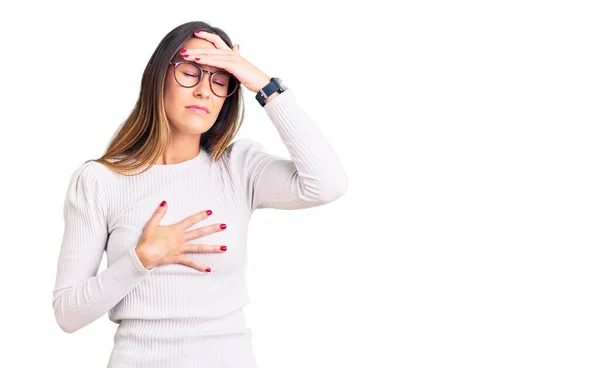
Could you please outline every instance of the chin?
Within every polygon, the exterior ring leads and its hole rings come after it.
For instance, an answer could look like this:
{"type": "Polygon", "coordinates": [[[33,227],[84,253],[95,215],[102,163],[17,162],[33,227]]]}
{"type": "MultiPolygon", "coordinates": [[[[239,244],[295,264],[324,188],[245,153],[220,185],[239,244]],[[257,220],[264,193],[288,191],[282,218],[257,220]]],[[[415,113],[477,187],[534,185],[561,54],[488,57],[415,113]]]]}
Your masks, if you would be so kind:
{"type": "Polygon", "coordinates": [[[202,134],[209,130],[212,126],[207,124],[201,124],[203,125],[198,125],[188,126],[181,130],[187,134],[196,135],[202,134]]]}
{"type": "Polygon", "coordinates": [[[200,119],[195,119],[193,120],[187,119],[182,125],[181,123],[177,124],[172,124],[172,127],[182,133],[192,135],[197,135],[202,134],[209,130],[212,127],[213,123],[211,122],[204,121],[200,119]]]}

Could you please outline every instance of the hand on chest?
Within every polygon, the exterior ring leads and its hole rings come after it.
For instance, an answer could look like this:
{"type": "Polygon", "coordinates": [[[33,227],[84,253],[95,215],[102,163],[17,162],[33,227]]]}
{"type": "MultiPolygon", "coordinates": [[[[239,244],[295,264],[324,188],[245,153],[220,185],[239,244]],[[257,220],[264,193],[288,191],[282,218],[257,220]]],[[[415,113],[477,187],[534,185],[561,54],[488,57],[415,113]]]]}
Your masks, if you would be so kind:
{"type": "MultiPolygon", "coordinates": [[[[164,200],[169,204],[166,212],[160,221],[160,226],[170,226],[180,223],[191,216],[200,212],[211,210],[212,214],[204,219],[186,228],[184,232],[193,232],[197,229],[203,228],[208,229],[224,224],[227,228],[217,231],[204,231],[199,236],[188,239],[187,244],[198,244],[226,246],[227,250],[223,252],[214,252],[186,253],[186,256],[196,262],[208,265],[213,272],[230,272],[242,266],[246,260],[246,243],[248,220],[248,216],[244,209],[237,208],[234,202],[221,198],[209,198],[201,195],[189,196],[183,196],[175,191],[136,201],[132,201],[113,222],[107,249],[109,262],[116,260],[129,249],[136,246],[140,242],[146,224],[156,210],[156,204],[164,200]]],[[[198,272],[187,266],[175,264],[158,267],[156,272],[198,272]]]]}

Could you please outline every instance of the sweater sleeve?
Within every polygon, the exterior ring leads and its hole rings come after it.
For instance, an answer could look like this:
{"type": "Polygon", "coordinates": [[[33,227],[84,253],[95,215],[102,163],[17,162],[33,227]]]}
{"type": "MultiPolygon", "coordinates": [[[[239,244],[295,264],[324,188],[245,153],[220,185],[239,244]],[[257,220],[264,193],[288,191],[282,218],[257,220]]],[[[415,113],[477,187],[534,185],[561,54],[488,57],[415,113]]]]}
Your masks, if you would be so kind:
{"type": "Polygon", "coordinates": [[[144,268],[133,248],[101,273],[98,272],[105,247],[109,236],[107,222],[107,207],[106,198],[99,182],[94,175],[91,161],[85,163],[72,173],[63,208],[64,224],[64,232],[58,261],[55,286],[53,293],[53,307],[58,325],[66,332],[73,332],[89,324],[107,312],[113,307],[147,275],[153,271],[144,268]]]}
{"type": "Polygon", "coordinates": [[[336,155],[323,135],[311,119],[296,102],[292,91],[288,89],[268,102],[264,108],[290,154],[291,160],[265,152],[263,145],[246,138],[234,142],[232,154],[239,167],[248,204],[252,210],[259,208],[300,209],[318,206],[335,200],[343,195],[347,188],[347,177],[336,155]]]}

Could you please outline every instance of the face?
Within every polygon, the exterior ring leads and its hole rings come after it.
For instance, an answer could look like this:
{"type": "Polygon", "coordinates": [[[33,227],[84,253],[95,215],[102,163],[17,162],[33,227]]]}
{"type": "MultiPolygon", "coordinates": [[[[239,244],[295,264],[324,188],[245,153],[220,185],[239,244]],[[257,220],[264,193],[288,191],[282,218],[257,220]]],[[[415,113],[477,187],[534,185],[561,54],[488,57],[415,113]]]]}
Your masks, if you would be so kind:
{"type": "MultiPolygon", "coordinates": [[[[178,84],[174,77],[174,65],[170,65],[167,72],[165,84],[165,90],[164,94],[166,114],[174,134],[199,135],[209,130],[216,120],[225,101],[225,98],[216,96],[211,90],[210,85],[210,74],[204,73],[201,81],[195,86],[190,88],[186,88],[178,84]],[[201,113],[185,107],[192,105],[198,105],[208,108],[208,113],[201,113]]],[[[194,37],[187,42],[183,49],[216,48],[212,42],[194,37]]],[[[197,64],[204,70],[215,72],[223,69],[203,64],[197,64]]],[[[172,61],[185,61],[179,53],[172,61]]]]}

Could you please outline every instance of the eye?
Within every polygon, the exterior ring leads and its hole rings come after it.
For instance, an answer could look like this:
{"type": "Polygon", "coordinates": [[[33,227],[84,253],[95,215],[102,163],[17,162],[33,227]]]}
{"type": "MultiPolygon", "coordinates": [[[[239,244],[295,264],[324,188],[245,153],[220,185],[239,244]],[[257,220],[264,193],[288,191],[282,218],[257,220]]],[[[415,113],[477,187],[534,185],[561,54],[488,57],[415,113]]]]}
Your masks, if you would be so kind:
{"type": "Polygon", "coordinates": [[[198,76],[194,74],[184,73],[184,75],[192,77],[198,77],[198,76]]]}

